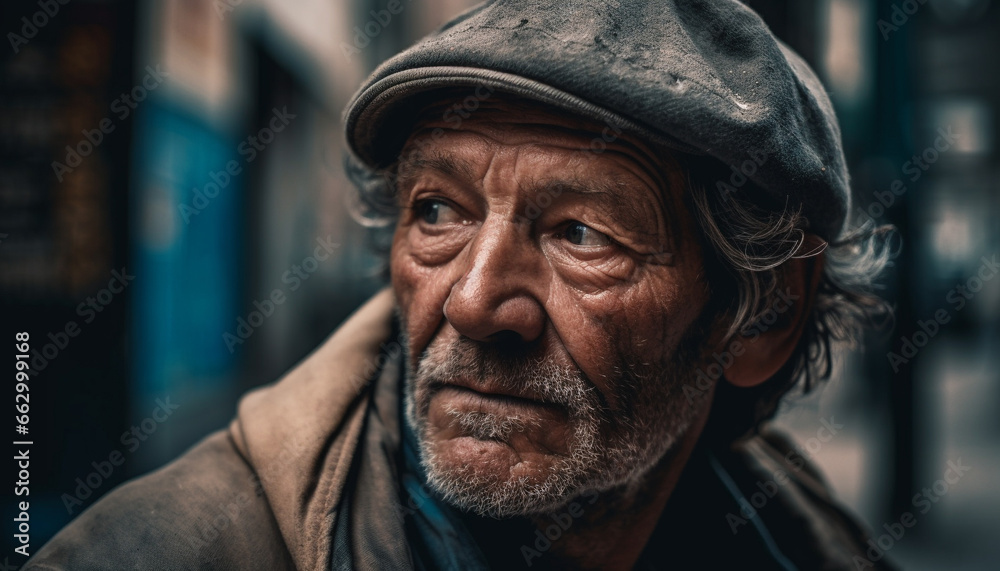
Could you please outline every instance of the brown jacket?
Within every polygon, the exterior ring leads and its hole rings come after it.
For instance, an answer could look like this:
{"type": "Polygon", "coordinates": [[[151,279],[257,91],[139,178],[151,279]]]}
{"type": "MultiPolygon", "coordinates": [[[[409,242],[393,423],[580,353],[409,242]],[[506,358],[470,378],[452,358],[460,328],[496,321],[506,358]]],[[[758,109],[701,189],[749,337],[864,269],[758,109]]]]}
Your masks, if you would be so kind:
{"type": "MultiPolygon", "coordinates": [[[[398,346],[391,338],[394,299],[387,289],[366,303],[316,351],[277,383],[246,394],[230,427],[209,436],[184,455],[155,472],[120,486],[89,508],[44,546],[24,568],[30,571],[111,569],[328,570],[335,560],[360,569],[412,568],[394,462],[399,445],[398,346]],[[338,558],[333,558],[335,536],[348,539],[338,543],[338,558]],[[349,502],[348,521],[337,521],[349,502]]],[[[772,541],[787,547],[785,555],[801,569],[853,569],[852,557],[867,548],[861,530],[831,502],[825,487],[810,469],[789,469],[784,444],[757,436],[719,457],[741,489],[752,495],[755,481],[769,480],[782,467],[793,477],[761,511],[771,522],[772,541]]],[[[729,542],[730,524],[723,513],[701,507],[700,491],[669,502],[666,511],[688,511],[678,528],[696,528],[698,540],[711,547],[729,542]]],[[[740,530],[740,541],[758,541],[753,530],[740,530]]]]}

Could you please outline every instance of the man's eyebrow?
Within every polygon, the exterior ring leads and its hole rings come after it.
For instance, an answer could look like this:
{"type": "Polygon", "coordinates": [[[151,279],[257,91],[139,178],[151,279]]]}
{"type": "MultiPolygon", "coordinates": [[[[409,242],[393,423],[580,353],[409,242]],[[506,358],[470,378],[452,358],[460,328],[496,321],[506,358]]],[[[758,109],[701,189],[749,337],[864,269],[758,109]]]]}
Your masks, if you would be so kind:
{"type": "Polygon", "coordinates": [[[397,171],[400,182],[407,182],[420,172],[426,170],[433,170],[452,177],[468,180],[474,179],[474,172],[470,163],[443,153],[426,154],[418,152],[403,157],[398,164],[397,171]]]}
{"type": "Polygon", "coordinates": [[[535,196],[547,195],[552,198],[567,194],[590,197],[611,208],[622,210],[632,216],[641,216],[640,209],[628,200],[623,200],[628,185],[620,181],[612,180],[585,180],[570,178],[569,179],[547,180],[541,180],[528,188],[535,196]]]}
{"type": "Polygon", "coordinates": [[[533,189],[537,193],[547,193],[552,196],[557,196],[564,193],[582,195],[593,195],[597,194],[602,195],[619,196],[624,192],[622,184],[618,182],[604,181],[562,180],[549,180],[538,183],[533,189]]]}

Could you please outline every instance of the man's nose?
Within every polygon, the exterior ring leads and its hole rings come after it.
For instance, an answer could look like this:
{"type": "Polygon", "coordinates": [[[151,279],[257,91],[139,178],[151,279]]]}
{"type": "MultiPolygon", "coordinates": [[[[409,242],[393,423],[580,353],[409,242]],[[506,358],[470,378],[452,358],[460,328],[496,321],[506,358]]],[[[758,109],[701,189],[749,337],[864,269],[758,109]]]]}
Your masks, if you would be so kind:
{"type": "Polygon", "coordinates": [[[444,306],[444,316],[460,335],[483,342],[509,338],[511,334],[516,334],[524,342],[534,341],[542,334],[546,320],[544,308],[536,296],[546,288],[542,285],[544,267],[540,253],[529,237],[513,222],[488,219],[478,231],[469,249],[458,263],[463,264],[462,275],[454,284],[444,306]]]}

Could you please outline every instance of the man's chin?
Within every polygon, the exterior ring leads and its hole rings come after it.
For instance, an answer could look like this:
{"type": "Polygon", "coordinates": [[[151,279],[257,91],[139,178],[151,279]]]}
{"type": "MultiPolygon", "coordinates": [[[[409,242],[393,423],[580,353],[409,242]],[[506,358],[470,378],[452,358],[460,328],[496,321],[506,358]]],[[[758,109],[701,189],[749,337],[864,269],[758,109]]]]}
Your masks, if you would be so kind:
{"type": "Polygon", "coordinates": [[[542,482],[559,467],[561,457],[548,453],[533,450],[526,451],[515,443],[492,439],[482,439],[470,436],[458,436],[439,443],[435,447],[436,464],[452,473],[469,476],[484,482],[492,482],[498,485],[510,481],[521,481],[529,484],[542,482]]]}
{"type": "Polygon", "coordinates": [[[556,455],[534,452],[523,453],[507,442],[489,439],[480,439],[469,436],[459,436],[433,444],[426,460],[429,484],[450,503],[460,508],[485,516],[500,518],[532,515],[551,511],[569,500],[573,493],[573,479],[564,459],[556,455]]]}

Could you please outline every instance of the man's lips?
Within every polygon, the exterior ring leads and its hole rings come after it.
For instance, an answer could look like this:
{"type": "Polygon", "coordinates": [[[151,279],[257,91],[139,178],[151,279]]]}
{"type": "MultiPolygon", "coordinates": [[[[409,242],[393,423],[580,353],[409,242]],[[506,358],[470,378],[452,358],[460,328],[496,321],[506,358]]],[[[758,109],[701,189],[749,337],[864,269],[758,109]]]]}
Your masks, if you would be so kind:
{"type": "Polygon", "coordinates": [[[529,391],[521,392],[498,388],[487,383],[477,383],[459,379],[455,379],[448,382],[433,382],[431,388],[432,394],[443,392],[452,393],[460,396],[464,396],[466,401],[480,401],[492,404],[501,404],[516,407],[539,407],[561,412],[565,411],[564,406],[543,399],[529,391]]]}
{"type": "Polygon", "coordinates": [[[449,442],[461,448],[463,442],[475,444],[461,452],[467,462],[484,460],[482,455],[487,445],[518,450],[510,460],[515,464],[521,461],[521,453],[549,454],[564,449],[570,418],[569,410],[561,405],[517,395],[484,392],[454,383],[438,383],[431,386],[428,403],[427,419],[432,441],[440,443],[449,442]],[[508,420],[514,424],[505,429],[503,423],[508,420]],[[486,415],[477,418],[476,413],[486,415]]]}

